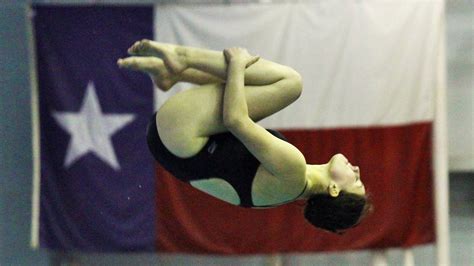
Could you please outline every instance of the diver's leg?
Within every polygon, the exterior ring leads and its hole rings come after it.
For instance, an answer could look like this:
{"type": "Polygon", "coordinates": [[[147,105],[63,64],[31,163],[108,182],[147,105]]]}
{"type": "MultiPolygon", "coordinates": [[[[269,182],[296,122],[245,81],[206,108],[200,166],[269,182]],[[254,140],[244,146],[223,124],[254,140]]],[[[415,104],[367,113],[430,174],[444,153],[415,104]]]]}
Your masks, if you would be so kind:
{"type": "MultiPolygon", "coordinates": [[[[183,158],[190,157],[198,153],[206,143],[210,135],[227,131],[227,129],[223,124],[222,112],[223,102],[224,84],[207,84],[194,89],[190,89],[177,94],[165,102],[158,112],[157,117],[157,123],[158,131],[163,142],[168,149],[174,154],[183,158]]],[[[301,92],[301,83],[299,79],[283,79],[269,85],[257,86],[245,86],[245,92],[247,103],[249,116],[252,120],[257,121],[281,110],[297,99],[301,92]]]]}
{"type": "MultiPolygon", "coordinates": [[[[174,154],[183,158],[192,156],[201,150],[210,135],[227,131],[222,120],[222,108],[223,84],[209,84],[181,92],[167,100],[159,110],[157,116],[157,122],[158,130],[165,146],[174,154]]],[[[301,76],[291,68],[261,59],[245,70],[245,90],[249,116],[253,121],[258,121],[284,108],[297,99],[302,92],[301,76]]],[[[226,79],[227,66],[223,53],[209,50],[163,44],[147,41],[136,42],[128,52],[133,55],[146,56],[157,56],[163,59],[168,70],[173,73],[183,73],[190,68],[211,74],[223,80],[226,79]]]]}
{"type": "Polygon", "coordinates": [[[168,71],[164,64],[163,60],[159,58],[150,56],[142,56],[144,57],[133,56],[117,60],[119,67],[143,72],[149,74],[149,75],[157,87],[163,91],[168,91],[172,86],[178,82],[187,82],[199,85],[213,83],[221,83],[224,81],[211,74],[201,71],[195,69],[189,68],[176,74],[168,71]]]}
{"type": "MultiPolygon", "coordinates": [[[[143,40],[137,42],[131,46],[128,52],[133,55],[148,56],[154,56],[162,58],[170,71],[174,73],[179,73],[189,68],[195,69],[209,73],[225,81],[227,65],[224,56],[222,52],[192,47],[166,44],[148,40],[143,40]]],[[[299,75],[296,71],[289,67],[272,62],[262,58],[257,62],[245,70],[245,85],[268,85],[287,78],[300,79],[299,75]]]]}

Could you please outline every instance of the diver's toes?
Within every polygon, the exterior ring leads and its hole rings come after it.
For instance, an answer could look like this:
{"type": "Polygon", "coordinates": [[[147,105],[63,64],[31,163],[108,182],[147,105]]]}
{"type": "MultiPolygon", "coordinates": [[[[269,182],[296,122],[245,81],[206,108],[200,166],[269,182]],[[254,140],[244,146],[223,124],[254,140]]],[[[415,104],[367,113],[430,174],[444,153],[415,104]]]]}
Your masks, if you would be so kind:
{"type": "Polygon", "coordinates": [[[138,69],[138,61],[133,58],[127,58],[123,59],[119,59],[117,62],[118,66],[122,68],[127,68],[135,70],[138,69]]]}

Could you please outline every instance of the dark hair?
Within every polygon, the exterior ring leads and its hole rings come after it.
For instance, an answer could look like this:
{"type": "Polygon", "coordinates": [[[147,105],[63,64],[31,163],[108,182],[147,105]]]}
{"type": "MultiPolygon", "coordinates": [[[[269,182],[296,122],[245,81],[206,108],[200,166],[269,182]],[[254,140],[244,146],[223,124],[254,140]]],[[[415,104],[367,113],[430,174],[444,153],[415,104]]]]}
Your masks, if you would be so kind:
{"type": "Polygon", "coordinates": [[[304,211],[304,215],[308,222],[316,227],[335,233],[342,234],[344,230],[355,226],[372,210],[372,205],[366,195],[363,196],[347,192],[341,191],[337,197],[333,197],[327,194],[316,194],[310,197],[307,202],[304,211]]]}

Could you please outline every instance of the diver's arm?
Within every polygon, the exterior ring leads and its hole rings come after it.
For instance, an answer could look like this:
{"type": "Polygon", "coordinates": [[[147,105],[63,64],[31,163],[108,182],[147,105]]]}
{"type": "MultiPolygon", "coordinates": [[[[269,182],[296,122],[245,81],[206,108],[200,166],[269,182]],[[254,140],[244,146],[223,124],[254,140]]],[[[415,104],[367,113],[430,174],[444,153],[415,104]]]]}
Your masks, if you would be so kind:
{"type": "Polygon", "coordinates": [[[264,168],[265,168],[275,176],[285,178],[305,178],[306,168],[306,162],[304,157],[298,149],[289,143],[274,136],[265,129],[250,119],[245,95],[244,80],[244,72],[246,68],[255,58],[251,56],[244,50],[238,50],[238,48],[227,49],[225,54],[228,62],[227,79],[224,95],[223,118],[224,124],[232,134],[236,136],[246,147],[260,162],[264,168]]]}

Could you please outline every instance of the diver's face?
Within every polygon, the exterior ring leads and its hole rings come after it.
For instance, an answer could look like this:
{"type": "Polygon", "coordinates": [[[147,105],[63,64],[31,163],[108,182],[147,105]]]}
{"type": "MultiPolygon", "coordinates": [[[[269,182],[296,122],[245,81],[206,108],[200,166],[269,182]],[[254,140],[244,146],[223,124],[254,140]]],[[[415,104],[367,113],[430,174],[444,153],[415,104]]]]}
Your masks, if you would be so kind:
{"type": "Polygon", "coordinates": [[[335,154],[329,162],[329,173],[332,179],[339,187],[341,191],[352,193],[359,195],[365,195],[365,188],[360,178],[360,174],[359,167],[351,165],[347,158],[341,154],[335,154]]]}

